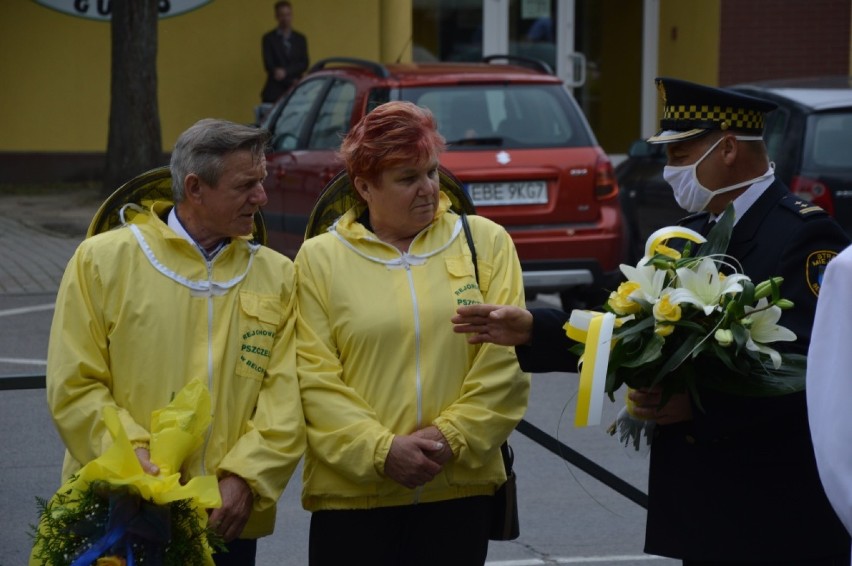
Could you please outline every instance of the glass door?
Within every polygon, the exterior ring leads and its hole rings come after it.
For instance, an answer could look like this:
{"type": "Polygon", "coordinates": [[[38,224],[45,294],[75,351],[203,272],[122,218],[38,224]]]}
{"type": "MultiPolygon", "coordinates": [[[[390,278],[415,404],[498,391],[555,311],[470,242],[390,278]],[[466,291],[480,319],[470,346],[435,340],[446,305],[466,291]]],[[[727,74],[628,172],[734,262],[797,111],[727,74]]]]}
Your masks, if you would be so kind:
{"type": "Polygon", "coordinates": [[[413,0],[413,60],[417,62],[438,61],[480,61],[483,56],[483,0],[413,0]]]}

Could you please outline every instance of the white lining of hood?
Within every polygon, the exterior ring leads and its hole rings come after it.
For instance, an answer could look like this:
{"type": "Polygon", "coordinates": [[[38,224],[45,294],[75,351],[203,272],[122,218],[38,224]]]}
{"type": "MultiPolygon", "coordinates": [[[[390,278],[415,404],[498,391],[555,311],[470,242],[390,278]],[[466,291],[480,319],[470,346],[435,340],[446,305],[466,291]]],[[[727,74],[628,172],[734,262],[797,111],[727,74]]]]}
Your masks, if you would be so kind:
{"type": "MultiPolygon", "coordinates": [[[[459,217],[454,226],[452,234],[446,243],[440,247],[432,251],[425,254],[412,254],[408,252],[401,252],[397,248],[379,240],[372,240],[383,244],[393,249],[399,253],[401,257],[388,260],[369,255],[360,250],[337,231],[337,226],[341,219],[336,220],[327,230],[346,246],[353,251],[364,258],[379,264],[383,264],[389,269],[401,269],[424,264],[428,258],[437,254],[449,247],[458,236],[462,229],[461,217],[459,217]]],[[[412,242],[412,244],[424,233],[422,230],[412,242]]]]}
{"type": "Polygon", "coordinates": [[[148,244],[140,230],[135,224],[129,223],[128,226],[136,238],[138,243],[144,254],[154,268],[166,277],[190,289],[194,296],[220,296],[225,294],[232,288],[243,280],[251,269],[254,257],[260,245],[246,242],[250,253],[249,259],[245,270],[242,274],[227,281],[199,280],[191,280],[180,275],[160,262],[148,244]]]}

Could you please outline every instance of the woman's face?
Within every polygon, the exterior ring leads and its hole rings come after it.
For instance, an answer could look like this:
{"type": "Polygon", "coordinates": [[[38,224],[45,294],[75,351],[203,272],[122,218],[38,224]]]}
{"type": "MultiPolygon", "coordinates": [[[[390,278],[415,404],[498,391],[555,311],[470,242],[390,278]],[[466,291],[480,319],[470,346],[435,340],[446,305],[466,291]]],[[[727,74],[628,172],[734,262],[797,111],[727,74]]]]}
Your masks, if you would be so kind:
{"type": "Polygon", "coordinates": [[[368,205],[372,227],[375,233],[384,240],[411,238],[431,223],[437,210],[439,195],[438,160],[434,159],[420,165],[405,164],[383,170],[376,183],[367,181],[362,178],[356,178],[355,186],[368,205]]]}

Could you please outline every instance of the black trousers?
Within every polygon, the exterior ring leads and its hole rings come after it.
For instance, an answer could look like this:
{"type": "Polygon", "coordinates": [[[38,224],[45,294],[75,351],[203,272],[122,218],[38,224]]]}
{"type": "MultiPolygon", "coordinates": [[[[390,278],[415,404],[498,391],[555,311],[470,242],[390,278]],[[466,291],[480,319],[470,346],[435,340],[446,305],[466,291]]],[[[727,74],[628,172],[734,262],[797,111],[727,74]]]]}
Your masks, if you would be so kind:
{"type": "Polygon", "coordinates": [[[364,565],[377,566],[472,566],[484,564],[487,554],[492,497],[480,496],[430,503],[363,510],[335,510],[313,512],[311,519],[309,541],[309,565],[314,566],[364,565]]]}
{"type": "Polygon", "coordinates": [[[257,539],[236,539],[226,544],[228,552],[218,553],[214,554],[213,557],[216,566],[254,566],[256,558],[257,539]]]}

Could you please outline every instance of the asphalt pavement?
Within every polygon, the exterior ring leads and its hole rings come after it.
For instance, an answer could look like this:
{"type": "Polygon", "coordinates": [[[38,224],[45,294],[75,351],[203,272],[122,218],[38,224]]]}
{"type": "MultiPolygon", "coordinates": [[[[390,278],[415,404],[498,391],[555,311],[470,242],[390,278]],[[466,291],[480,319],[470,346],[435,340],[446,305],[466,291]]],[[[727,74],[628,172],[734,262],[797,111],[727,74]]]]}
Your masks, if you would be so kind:
{"type": "MultiPolygon", "coordinates": [[[[517,541],[491,542],[488,565],[494,566],[527,566],[553,564],[645,565],[668,566],[679,562],[642,554],[645,514],[643,508],[516,431],[509,440],[515,451],[518,477],[521,536],[517,541]]],[[[23,195],[6,193],[0,186],[0,376],[44,374],[48,334],[56,292],[67,261],[80,241],[100,201],[91,189],[23,195]]],[[[63,445],[50,419],[42,389],[0,390],[0,426],[4,458],[0,462],[0,566],[25,565],[30,547],[29,526],[37,521],[36,497],[49,498],[58,487],[63,445]]],[[[600,427],[577,429],[571,425],[577,381],[575,374],[539,374],[534,376],[530,405],[525,420],[599,464],[639,490],[646,491],[647,459],[629,457],[600,427]]],[[[307,563],[307,537],[310,515],[302,509],[298,498],[301,487],[299,468],[281,499],[275,534],[260,541],[257,566],[299,566],[307,563]]],[[[604,424],[610,422],[621,404],[604,403],[604,424]]],[[[556,304],[556,298],[546,296],[531,304],[556,304]]]]}

